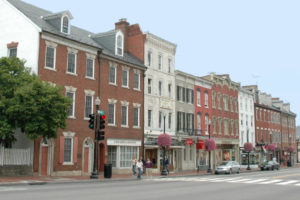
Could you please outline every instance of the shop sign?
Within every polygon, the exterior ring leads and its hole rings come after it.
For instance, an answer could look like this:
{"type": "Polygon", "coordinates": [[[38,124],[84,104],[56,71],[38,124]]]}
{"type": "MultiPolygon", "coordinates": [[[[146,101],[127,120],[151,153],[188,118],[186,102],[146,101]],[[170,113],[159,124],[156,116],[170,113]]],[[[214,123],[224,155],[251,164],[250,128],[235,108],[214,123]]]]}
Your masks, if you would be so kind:
{"type": "Polygon", "coordinates": [[[205,149],[204,140],[199,140],[196,146],[196,148],[202,150],[200,149],[205,149]]]}
{"type": "Polygon", "coordinates": [[[193,139],[186,139],[186,145],[192,145],[193,143],[193,139]]]}

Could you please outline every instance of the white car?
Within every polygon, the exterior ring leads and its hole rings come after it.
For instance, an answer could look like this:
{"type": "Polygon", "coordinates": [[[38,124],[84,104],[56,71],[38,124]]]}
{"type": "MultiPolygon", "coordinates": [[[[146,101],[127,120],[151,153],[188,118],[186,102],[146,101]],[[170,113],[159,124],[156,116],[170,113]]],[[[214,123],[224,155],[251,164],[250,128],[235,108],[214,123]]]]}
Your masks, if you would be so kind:
{"type": "Polygon", "coordinates": [[[218,165],[215,171],[215,174],[225,173],[230,174],[235,173],[233,172],[240,173],[241,165],[234,161],[224,161],[219,165],[218,165]]]}

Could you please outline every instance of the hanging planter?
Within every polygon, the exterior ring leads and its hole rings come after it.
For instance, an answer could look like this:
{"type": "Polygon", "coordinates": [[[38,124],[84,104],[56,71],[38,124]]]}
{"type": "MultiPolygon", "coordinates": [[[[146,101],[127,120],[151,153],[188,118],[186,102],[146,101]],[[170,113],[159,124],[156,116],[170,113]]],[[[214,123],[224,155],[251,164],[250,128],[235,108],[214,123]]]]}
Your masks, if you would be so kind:
{"type": "Polygon", "coordinates": [[[269,144],[267,147],[268,151],[272,152],[276,150],[276,145],[274,144],[269,144]]]}
{"type": "Polygon", "coordinates": [[[215,150],[216,148],[215,140],[213,139],[209,139],[205,141],[205,146],[206,150],[212,151],[210,150],[215,150]]]}
{"type": "Polygon", "coordinates": [[[287,151],[291,153],[294,152],[294,147],[293,146],[289,146],[287,149],[287,151]]]}
{"type": "Polygon", "coordinates": [[[171,144],[172,140],[170,135],[165,133],[164,134],[160,134],[157,139],[157,142],[158,146],[163,147],[167,147],[171,146],[171,144]]]}
{"type": "Polygon", "coordinates": [[[244,150],[250,152],[253,150],[253,146],[252,143],[248,142],[246,143],[244,143],[244,150]]]}

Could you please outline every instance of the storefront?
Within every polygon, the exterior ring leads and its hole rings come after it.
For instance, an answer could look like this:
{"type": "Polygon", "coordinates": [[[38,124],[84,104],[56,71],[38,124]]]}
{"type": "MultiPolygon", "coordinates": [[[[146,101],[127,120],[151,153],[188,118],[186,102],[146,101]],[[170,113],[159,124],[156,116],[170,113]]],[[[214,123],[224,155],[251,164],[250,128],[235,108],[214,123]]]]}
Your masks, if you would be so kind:
{"type": "Polygon", "coordinates": [[[216,147],[213,154],[214,155],[213,159],[213,168],[220,164],[224,161],[235,161],[240,162],[239,153],[239,141],[237,140],[228,141],[220,140],[216,139],[217,146],[216,147]]]}
{"type": "Polygon", "coordinates": [[[197,162],[195,163],[199,164],[199,170],[207,170],[208,168],[209,157],[209,153],[205,148],[204,144],[204,140],[198,140],[198,142],[196,146],[197,152],[197,160],[196,158],[197,162]]]}
{"type": "Polygon", "coordinates": [[[131,173],[132,161],[132,157],[134,156],[139,159],[140,154],[141,142],[140,140],[122,139],[113,139],[109,138],[107,141],[107,163],[113,164],[112,165],[113,169],[113,173],[131,173]]]}

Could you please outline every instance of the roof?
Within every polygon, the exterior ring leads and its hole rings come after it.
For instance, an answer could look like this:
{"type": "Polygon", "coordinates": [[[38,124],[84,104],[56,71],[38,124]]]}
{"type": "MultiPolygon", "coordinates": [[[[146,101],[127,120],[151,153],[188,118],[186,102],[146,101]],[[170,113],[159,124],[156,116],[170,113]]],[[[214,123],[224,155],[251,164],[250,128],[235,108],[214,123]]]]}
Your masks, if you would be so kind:
{"type": "Polygon", "coordinates": [[[65,11],[57,13],[53,13],[49,11],[45,10],[19,0],[6,0],[21,12],[45,32],[48,32],[59,36],[65,38],[79,42],[97,48],[103,49],[102,53],[107,56],[115,58],[119,60],[127,62],[131,64],[140,66],[141,67],[146,68],[142,61],[133,55],[128,53],[124,52],[124,56],[119,56],[115,55],[114,50],[101,44],[100,41],[95,40],[94,38],[89,36],[96,35],[93,33],[75,26],[71,26],[70,30],[70,34],[66,34],[62,33],[56,28],[45,20],[44,21],[43,17],[47,17],[58,14],[63,13],[69,11],[65,11]]]}

